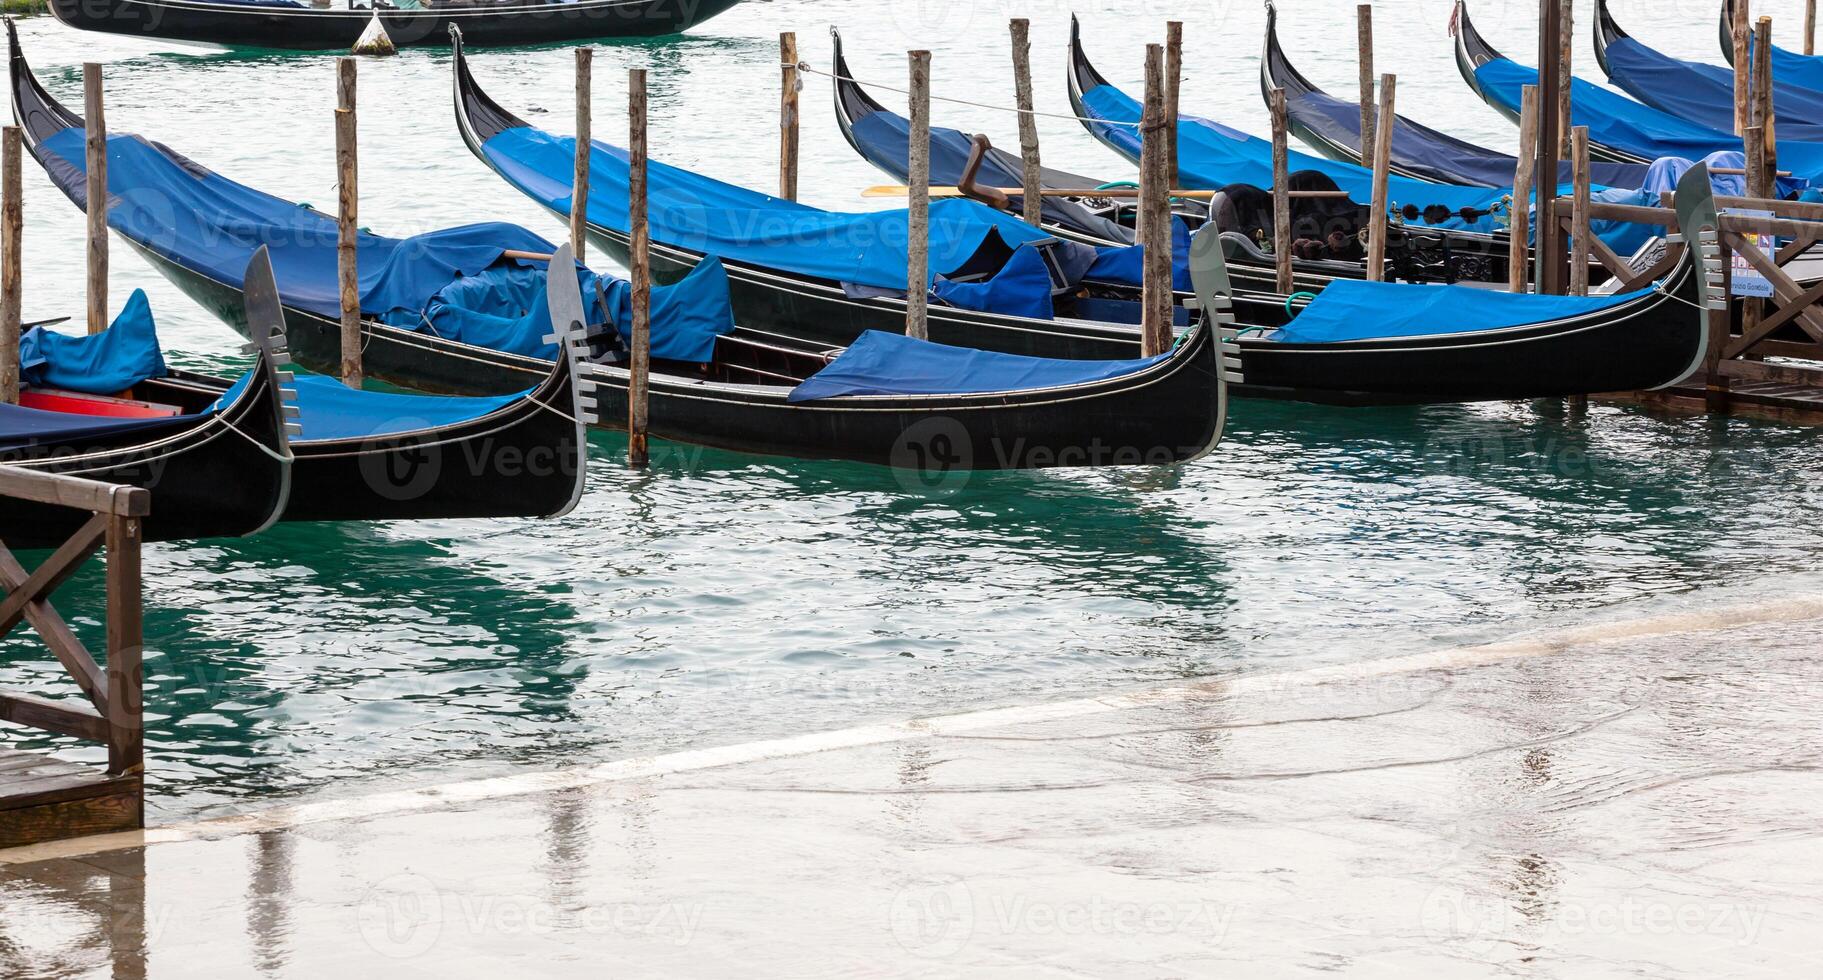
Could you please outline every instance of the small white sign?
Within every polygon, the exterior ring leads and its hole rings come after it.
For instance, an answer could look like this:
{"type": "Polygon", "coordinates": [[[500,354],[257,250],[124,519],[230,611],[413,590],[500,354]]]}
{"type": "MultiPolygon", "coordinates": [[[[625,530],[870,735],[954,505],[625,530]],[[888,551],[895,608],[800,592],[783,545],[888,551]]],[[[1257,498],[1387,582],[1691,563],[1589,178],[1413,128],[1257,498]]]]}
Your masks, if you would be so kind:
{"type": "MultiPolygon", "coordinates": [[[[1732,269],[1731,294],[1735,296],[1769,298],[1774,295],[1773,284],[1739,254],[1731,253],[1732,269]]],[[[1743,233],[1742,237],[1768,255],[1775,254],[1777,247],[1777,237],[1756,233],[1743,233]]],[[[1757,210],[1730,210],[1729,214],[1746,217],[1773,217],[1772,212],[1757,210]]]]}

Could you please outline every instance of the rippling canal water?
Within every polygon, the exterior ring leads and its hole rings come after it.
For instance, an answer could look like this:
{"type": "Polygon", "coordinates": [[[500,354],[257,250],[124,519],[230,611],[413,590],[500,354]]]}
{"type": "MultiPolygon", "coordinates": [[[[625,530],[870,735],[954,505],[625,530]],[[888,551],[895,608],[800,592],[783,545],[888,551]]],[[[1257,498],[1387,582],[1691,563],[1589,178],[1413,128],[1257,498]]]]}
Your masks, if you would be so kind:
{"type": "MultiPolygon", "coordinates": [[[[286,796],[702,745],[1189,676],[1380,656],[1720,598],[1823,586],[1823,452],[1818,431],[1752,421],[1669,418],[1601,405],[1576,414],[1555,403],[1356,411],[1241,401],[1219,455],[1181,470],[988,475],[933,494],[884,470],[660,446],[651,474],[623,470],[624,438],[598,434],[588,496],[563,521],[281,528],[252,540],[151,547],[147,556],[148,737],[154,808],[165,816],[286,796]]],[[[663,159],[763,188],[776,180],[776,32],[797,29],[806,59],[827,68],[826,24],[841,24],[857,74],[897,85],[908,47],[931,47],[938,94],[1010,102],[1005,18],[1032,16],[1040,107],[1061,112],[1068,4],[752,0],[680,39],[606,47],[597,57],[597,136],[619,134],[623,67],[650,65],[654,152],[663,159]]],[[[213,53],[79,34],[42,17],[21,23],[28,55],[53,93],[79,105],[81,60],[106,61],[110,125],[163,141],[238,181],[326,208],[333,201],[332,66],[327,57],[213,53]]],[[[561,227],[469,157],[452,126],[448,56],[424,51],[361,64],[362,222],[394,236],[477,220],[516,220],[555,240],[561,227]]],[[[1104,0],[1079,6],[1097,65],[1120,85],[1137,87],[1143,45],[1171,13],[1188,20],[1184,109],[1265,132],[1256,75],[1264,13],[1252,0],[1181,6],[1104,0]]],[[[1402,112],[1495,147],[1515,142],[1511,128],[1466,92],[1451,61],[1446,0],[1379,0],[1380,69],[1399,72],[1402,112]]],[[[26,319],[81,312],[81,215],[27,164],[26,319]]],[[[150,292],[172,363],[213,368],[233,364],[237,338],[117,244],[110,286],[116,305],[136,286],[150,292]]],[[[827,79],[807,81],[803,197],[828,208],[865,208],[857,189],[884,181],[843,143],[830,114],[827,79]]],[[[542,107],[535,123],[569,130],[570,53],[552,49],[477,52],[476,74],[505,105],[542,107]]],[[[1345,93],[1354,79],[1352,5],[1286,0],[1283,27],[1296,61],[1320,84],[1345,93]]],[[[1713,2],[1626,0],[1615,9],[1647,42],[1694,57],[1714,57],[1713,2]]],[[[1066,120],[1042,122],[1046,162],[1113,178],[1132,172],[1066,120]]],[[[1474,15],[1495,42],[1529,61],[1532,3],[1480,3],[1474,15]]],[[[58,691],[55,664],[17,640],[0,648],[0,685],[58,691]]],[[[935,120],[1016,140],[1011,116],[939,103],[935,120]]],[[[90,574],[66,590],[65,610],[100,609],[99,579],[90,574]]],[[[1798,3],[1762,4],[1795,25],[1798,3]]],[[[1580,74],[1596,75],[1585,36],[1580,74]]]]}

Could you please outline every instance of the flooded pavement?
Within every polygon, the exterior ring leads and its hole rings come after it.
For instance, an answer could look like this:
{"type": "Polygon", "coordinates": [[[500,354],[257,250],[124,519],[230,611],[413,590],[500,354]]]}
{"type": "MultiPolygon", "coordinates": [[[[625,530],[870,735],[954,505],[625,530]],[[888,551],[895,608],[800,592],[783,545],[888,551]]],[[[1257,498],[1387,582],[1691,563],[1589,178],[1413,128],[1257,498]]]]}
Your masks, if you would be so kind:
{"type": "Polygon", "coordinates": [[[418,976],[423,977],[663,975],[1237,975],[1689,977],[1815,976],[1823,962],[1823,739],[1814,694],[1823,678],[1823,599],[1578,630],[1484,647],[954,716],[293,807],[0,854],[0,977],[418,976]]]}

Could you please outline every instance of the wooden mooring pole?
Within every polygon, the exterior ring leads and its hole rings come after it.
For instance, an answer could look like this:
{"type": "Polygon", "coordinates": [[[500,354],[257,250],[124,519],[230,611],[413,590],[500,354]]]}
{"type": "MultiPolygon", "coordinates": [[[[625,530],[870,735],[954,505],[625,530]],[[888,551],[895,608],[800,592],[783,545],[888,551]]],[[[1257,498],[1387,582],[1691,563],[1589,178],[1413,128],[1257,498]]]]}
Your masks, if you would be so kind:
{"type": "MultiPolygon", "coordinates": [[[[1560,60],[1558,75],[1557,127],[1560,135],[1559,156],[1569,158],[1573,153],[1573,80],[1574,26],[1574,0],[1560,0],[1560,17],[1559,38],[1560,60]]],[[[1554,196],[1556,192],[1556,181],[1552,180],[1550,184],[1554,196]]]]}
{"type": "Polygon", "coordinates": [[[1757,23],[1755,34],[1754,75],[1754,107],[1752,121],[1762,129],[1761,142],[1762,147],[1761,172],[1748,176],[1749,182],[1758,181],[1758,190],[1749,193],[1754,197],[1774,197],[1778,167],[1777,158],[1776,118],[1772,69],[1772,19],[1764,16],[1757,23]]]}
{"type": "Polygon", "coordinates": [[[798,50],[794,31],[779,34],[781,74],[779,177],[779,197],[794,202],[798,197],[800,133],[798,50]]]}
{"type": "Polygon", "coordinates": [[[6,126],[0,133],[0,404],[17,404],[19,400],[19,350],[22,314],[22,130],[17,126],[6,126]]]}
{"type": "Polygon", "coordinates": [[[1735,130],[1738,135],[1745,135],[1746,128],[1751,124],[1748,107],[1751,97],[1751,65],[1749,53],[1749,5],[1745,0],[1735,3],[1731,35],[1733,55],[1735,102],[1735,130]]]}
{"type": "Polygon", "coordinates": [[[101,65],[86,62],[83,66],[86,167],[85,203],[87,222],[87,329],[90,334],[102,333],[108,325],[108,218],[107,143],[101,65]]]}
{"type": "Polygon", "coordinates": [[[1155,356],[1168,350],[1172,342],[1174,297],[1171,280],[1171,244],[1166,149],[1163,133],[1165,118],[1162,45],[1152,43],[1146,47],[1145,86],[1141,133],[1140,214],[1145,231],[1143,240],[1141,341],[1143,356],[1155,356]]]}
{"type": "Polygon", "coordinates": [[[930,155],[929,117],[930,51],[915,50],[908,53],[910,82],[910,160],[908,220],[908,249],[906,335],[918,339],[928,339],[929,245],[930,155]]]}
{"type": "Polygon", "coordinates": [[[586,263],[587,212],[592,164],[592,47],[577,47],[574,52],[575,132],[572,196],[569,218],[569,238],[576,261],[586,263]]]}
{"type": "Polygon", "coordinates": [[[359,389],[363,384],[361,313],[358,273],[358,171],[356,105],[356,59],[344,56],[337,58],[337,108],[335,114],[336,155],[338,182],[338,235],[337,248],[340,318],[340,378],[347,387],[359,389]]]}
{"type": "Polygon", "coordinates": [[[1562,55],[1562,6],[1559,0],[1541,0],[1539,79],[1539,121],[1534,179],[1539,188],[1548,188],[1550,192],[1537,194],[1535,249],[1538,267],[1535,279],[1540,294],[1562,295],[1567,281],[1567,251],[1556,205],[1560,155],[1560,112],[1562,81],[1559,65],[1562,55]]]}
{"type": "Polygon", "coordinates": [[[1588,127],[1573,127],[1571,148],[1573,190],[1571,276],[1570,291],[1573,296],[1588,296],[1592,241],[1590,210],[1591,196],[1591,174],[1589,132],[1588,127]]]}
{"type": "Polygon", "coordinates": [[[1389,187],[1391,146],[1396,122],[1396,75],[1386,74],[1380,78],[1380,94],[1373,161],[1372,194],[1366,274],[1369,281],[1383,281],[1385,277],[1385,261],[1388,232],[1389,187]]]}
{"type": "Polygon", "coordinates": [[[629,467],[643,469],[649,465],[648,429],[649,425],[650,321],[651,281],[647,188],[648,155],[647,136],[647,72],[643,69],[630,69],[628,75],[629,115],[629,194],[630,266],[632,293],[631,355],[629,369],[629,467]]]}
{"type": "Polygon", "coordinates": [[[1010,21],[1011,40],[1022,164],[1022,206],[1025,221],[1035,227],[1041,224],[1043,207],[1040,150],[1036,121],[1033,114],[1034,102],[1030,61],[1029,19],[1015,18],[1010,21]]]}
{"type": "Polygon", "coordinates": [[[1372,167],[1375,141],[1375,123],[1376,101],[1375,92],[1373,24],[1371,3],[1362,3],[1357,6],[1359,80],[1361,135],[1360,153],[1362,167],[1372,167]]]}
{"type": "Polygon", "coordinates": [[[1167,188],[1177,188],[1179,183],[1178,160],[1178,138],[1183,31],[1183,22],[1174,20],[1167,22],[1163,83],[1164,87],[1163,146],[1167,188]]]}
{"type": "Polygon", "coordinates": [[[1531,199],[1533,195],[1534,173],[1538,118],[1538,87],[1533,85],[1523,87],[1519,147],[1510,219],[1509,290],[1516,293],[1529,292],[1530,266],[1531,199]]]}
{"type": "Polygon", "coordinates": [[[1807,0],[1806,6],[1804,54],[1811,56],[1815,54],[1815,48],[1817,17],[1817,0],[1807,0]]]}
{"type": "Polygon", "coordinates": [[[1275,87],[1269,91],[1269,105],[1272,129],[1274,247],[1277,292],[1288,296],[1294,289],[1288,162],[1288,129],[1286,100],[1283,88],[1275,87]]]}

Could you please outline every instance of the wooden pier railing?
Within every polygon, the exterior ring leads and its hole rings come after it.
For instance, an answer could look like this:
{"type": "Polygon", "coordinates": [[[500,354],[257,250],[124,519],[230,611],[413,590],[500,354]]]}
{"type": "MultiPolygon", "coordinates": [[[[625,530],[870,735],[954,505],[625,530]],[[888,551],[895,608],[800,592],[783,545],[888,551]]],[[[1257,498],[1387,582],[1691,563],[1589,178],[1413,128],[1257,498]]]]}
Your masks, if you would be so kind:
{"type": "Polygon", "coordinates": [[[150,510],[150,493],[146,490],[0,465],[0,502],[27,501],[89,512],[94,515],[29,573],[13,553],[0,541],[0,639],[28,623],[85,697],[51,699],[27,693],[0,691],[0,721],[105,744],[109,756],[105,771],[38,753],[0,749],[0,848],[143,826],[143,798],[141,522],[150,510]],[[104,546],[106,551],[106,643],[103,663],[99,665],[51,602],[52,595],[104,546]]]}
{"type": "MultiPolygon", "coordinates": [[[[1654,400],[1701,399],[1709,411],[1723,412],[1742,408],[1809,421],[1823,421],[1823,298],[1823,281],[1806,286],[1786,270],[1801,257],[1812,256],[1823,239],[1823,204],[1754,197],[1717,196],[1716,203],[1722,210],[1719,238],[1727,271],[1724,289],[1731,293],[1735,256],[1772,284],[1773,296],[1768,300],[1731,303],[1729,309],[1711,312],[1710,345],[1702,372],[1654,400]],[[1774,252],[1760,247],[1751,236],[1775,236],[1786,241],[1774,252]]],[[[1612,220],[1659,225],[1671,232],[1679,231],[1668,193],[1661,208],[1588,202],[1573,216],[1563,217],[1563,226],[1573,240],[1586,242],[1591,257],[1617,279],[1621,291],[1639,288],[1671,271],[1683,246],[1673,245],[1647,268],[1637,268],[1608,248],[1589,228],[1593,220],[1612,220]]],[[[1573,198],[1559,198],[1560,215],[1576,210],[1573,198]]]]}

